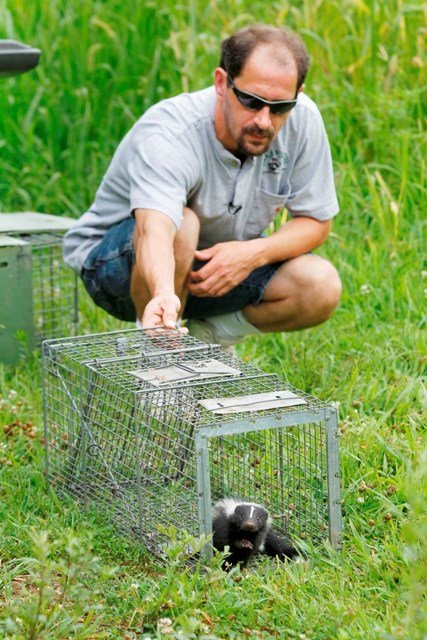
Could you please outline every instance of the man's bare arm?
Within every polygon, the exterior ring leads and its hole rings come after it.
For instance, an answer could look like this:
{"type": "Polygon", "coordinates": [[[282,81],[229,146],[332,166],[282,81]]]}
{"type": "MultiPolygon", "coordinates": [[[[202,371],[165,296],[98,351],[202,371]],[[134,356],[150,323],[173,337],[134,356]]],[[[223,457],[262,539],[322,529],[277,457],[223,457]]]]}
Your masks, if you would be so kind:
{"type": "Polygon", "coordinates": [[[332,225],[331,220],[321,222],[312,218],[300,216],[289,220],[276,232],[268,237],[256,239],[250,242],[256,243],[258,259],[260,263],[258,266],[286,260],[305,254],[320,246],[328,238],[332,225]]]}
{"type": "Polygon", "coordinates": [[[134,301],[138,299],[137,309],[139,320],[143,310],[142,323],[145,327],[159,326],[174,327],[180,307],[180,302],[175,293],[174,286],[175,262],[173,245],[177,230],[173,222],[164,214],[160,212],[146,209],[135,209],[136,231],[135,242],[137,277],[133,279],[133,293],[135,293],[135,287],[141,286],[142,295],[134,295],[134,301]]]}

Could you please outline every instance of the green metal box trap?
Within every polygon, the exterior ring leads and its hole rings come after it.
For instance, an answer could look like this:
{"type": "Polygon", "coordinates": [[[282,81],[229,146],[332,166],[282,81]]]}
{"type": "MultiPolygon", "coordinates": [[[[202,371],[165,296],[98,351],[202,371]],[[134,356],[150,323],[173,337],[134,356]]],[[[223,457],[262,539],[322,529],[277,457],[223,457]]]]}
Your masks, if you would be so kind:
{"type": "Polygon", "coordinates": [[[29,212],[25,213],[0,213],[0,329],[0,358],[2,362],[14,364],[23,348],[31,349],[41,345],[41,340],[63,335],[75,335],[77,326],[77,275],[66,266],[62,259],[62,239],[65,232],[74,221],[69,218],[29,212]]]}
{"type": "Polygon", "coordinates": [[[173,526],[196,535],[211,533],[211,506],[217,499],[229,497],[264,503],[272,516],[275,529],[283,534],[319,543],[328,538],[333,548],[341,548],[341,505],[340,498],[337,418],[335,408],[291,387],[274,375],[267,374],[230,356],[215,345],[208,345],[178,331],[158,330],[133,330],[47,341],[43,344],[44,406],[47,478],[56,491],[71,493],[87,507],[91,505],[106,511],[110,520],[122,530],[137,536],[148,549],[160,557],[168,541],[157,525],[173,526]]]}

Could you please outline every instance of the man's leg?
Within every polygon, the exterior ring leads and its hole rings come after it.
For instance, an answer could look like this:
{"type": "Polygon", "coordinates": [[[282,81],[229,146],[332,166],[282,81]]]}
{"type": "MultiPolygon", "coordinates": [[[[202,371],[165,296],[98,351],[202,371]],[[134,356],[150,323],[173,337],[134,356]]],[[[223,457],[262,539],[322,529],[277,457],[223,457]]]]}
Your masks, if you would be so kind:
{"type": "Polygon", "coordinates": [[[252,273],[244,284],[239,285],[227,295],[220,298],[189,299],[191,303],[185,314],[196,319],[189,322],[190,333],[206,342],[216,342],[224,346],[235,344],[248,335],[264,332],[291,331],[314,326],[328,319],[338,304],[341,293],[341,283],[335,268],[327,261],[317,256],[309,254],[290,260],[280,266],[272,276],[263,268],[252,273]],[[261,298],[257,304],[245,302],[238,308],[239,300],[253,299],[258,286],[262,286],[260,294],[261,298]],[[268,276],[267,286],[262,284],[268,276]]]}
{"type": "MultiPolygon", "coordinates": [[[[175,267],[175,293],[181,298],[181,310],[184,308],[187,291],[185,287],[188,273],[192,265],[194,257],[194,253],[197,247],[200,225],[199,221],[196,215],[192,210],[185,208],[181,226],[176,235],[174,245],[175,267]]],[[[135,262],[132,268],[130,288],[131,297],[137,312],[137,318],[141,320],[146,304],[150,301],[151,296],[141,275],[135,262]]],[[[140,239],[137,229],[135,227],[134,240],[135,253],[137,252],[140,239]]]]}
{"type": "Polygon", "coordinates": [[[317,325],[328,319],[332,314],[339,302],[342,288],[340,279],[336,270],[331,263],[318,256],[309,254],[288,261],[281,266],[266,287],[262,301],[257,306],[247,305],[243,310],[243,315],[248,322],[262,332],[292,331],[317,325]]]}

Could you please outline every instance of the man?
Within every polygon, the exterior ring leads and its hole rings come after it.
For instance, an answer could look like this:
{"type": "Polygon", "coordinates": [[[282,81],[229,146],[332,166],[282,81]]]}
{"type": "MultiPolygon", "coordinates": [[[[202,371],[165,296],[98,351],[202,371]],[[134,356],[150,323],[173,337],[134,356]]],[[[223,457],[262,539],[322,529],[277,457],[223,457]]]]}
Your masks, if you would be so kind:
{"type": "Polygon", "coordinates": [[[324,242],[330,231],[332,217],[338,212],[329,146],[319,110],[302,91],[309,64],[307,51],[297,35],[286,29],[257,25],[238,31],[222,43],[221,63],[214,73],[214,87],[162,101],[148,110],[120,143],[90,209],[67,234],[64,241],[64,260],[81,274],[86,287],[97,304],[122,320],[137,320],[140,326],[174,327],[181,311],[189,321],[190,332],[203,340],[229,346],[241,340],[245,335],[274,331],[290,331],[316,325],[327,319],[338,304],[342,285],[332,264],[310,252],[324,242]],[[285,206],[291,218],[277,231],[269,236],[262,233],[285,206]]]}

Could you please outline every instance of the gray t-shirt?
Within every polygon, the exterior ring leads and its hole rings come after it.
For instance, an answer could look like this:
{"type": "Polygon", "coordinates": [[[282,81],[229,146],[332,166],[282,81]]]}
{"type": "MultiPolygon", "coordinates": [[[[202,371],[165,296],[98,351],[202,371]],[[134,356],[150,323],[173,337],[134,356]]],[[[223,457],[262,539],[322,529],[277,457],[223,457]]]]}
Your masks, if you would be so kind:
{"type": "Polygon", "coordinates": [[[131,215],[136,208],[152,209],[166,214],[179,229],[185,205],[189,207],[198,215],[201,225],[199,248],[205,248],[219,242],[256,238],[265,230],[281,208],[285,206],[291,216],[303,215],[322,221],[332,218],[339,210],[334,185],[330,150],[321,115],[311,98],[300,92],[297,104],[268,151],[260,156],[247,158],[243,164],[217,140],[214,128],[215,89],[211,87],[191,94],[182,94],[154,105],[140,118],[119,144],[90,208],[64,237],[64,260],[79,273],[86,258],[111,227],[131,215]]]}

